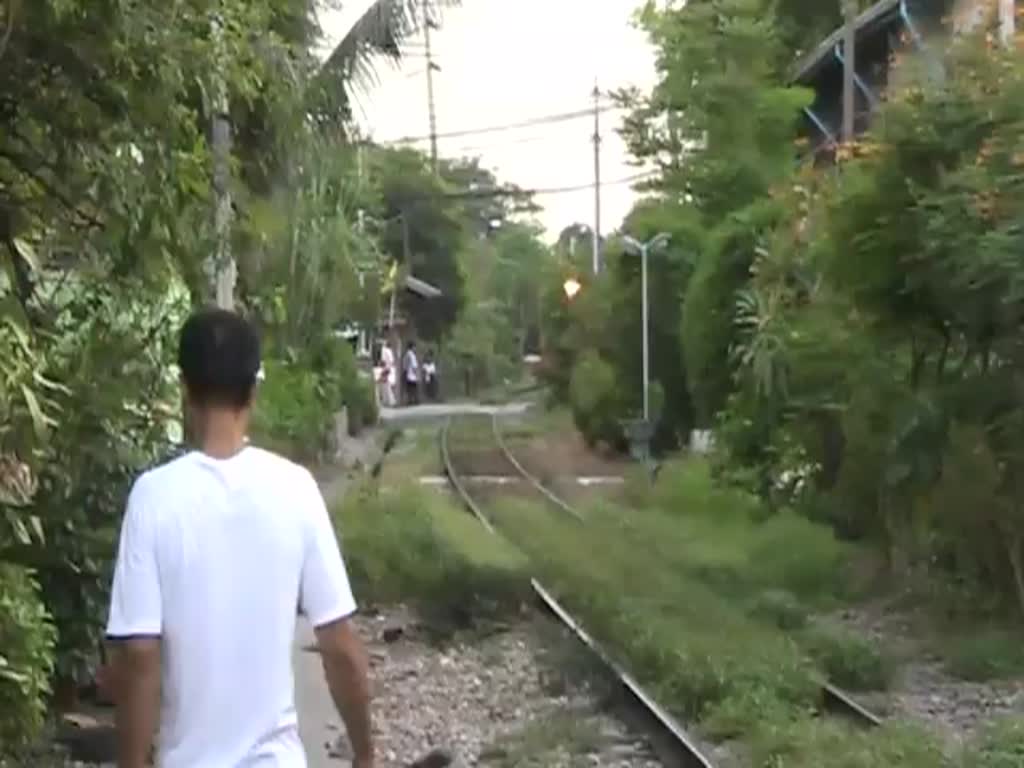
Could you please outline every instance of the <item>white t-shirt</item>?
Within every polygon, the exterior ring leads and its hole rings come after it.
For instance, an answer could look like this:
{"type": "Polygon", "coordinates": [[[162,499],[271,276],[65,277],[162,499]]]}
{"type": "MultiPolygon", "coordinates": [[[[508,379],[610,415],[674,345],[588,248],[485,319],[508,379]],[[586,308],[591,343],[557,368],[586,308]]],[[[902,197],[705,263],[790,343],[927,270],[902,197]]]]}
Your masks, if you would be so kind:
{"type": "Polygon", "coordinates": [[[381,354],[381,365],[386,368],[388,372],[388,380],[389,384],[394,384],[396,380],[396,375],[394,361],[394,355],[390,347],[386,345],[382,347],[381,354]]]}
{"type": "Polygon", "coordinates": [[[405,372],[406,380],[410,382],[414,382],[418,381],[418,375],[419,367],[418,360],[414,351],[411,349],[406,352],[405,359],[405,372]]]}
{"type": "Polygon", "coordinates": [[[292,657],[298,606],[315,627],[352,615],[356,607],[335,534],[316,482],[307,470],[265,450],[248,447],[223,461],[195,451],[140,476],[129,495],[115,570],[107,634],[110,638],[160,635],[162,644],[162,699],[158,766],[164,768],[305,768],[306,758],[298,735],[292,657]]]}

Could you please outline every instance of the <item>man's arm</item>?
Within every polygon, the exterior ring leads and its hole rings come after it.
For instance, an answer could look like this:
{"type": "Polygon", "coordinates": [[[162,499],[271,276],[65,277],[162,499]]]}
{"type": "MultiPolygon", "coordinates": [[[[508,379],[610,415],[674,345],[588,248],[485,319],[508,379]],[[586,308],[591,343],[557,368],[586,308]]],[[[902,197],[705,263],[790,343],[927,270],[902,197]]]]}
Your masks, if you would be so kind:
{"type": "Polygon", "coordinates": [[[370,692],[367,656],[363,645],[349,619],[342,619],[315,629],[326,678],[331,696],[344,722],[353,750],[356,766],[371,766],[373,757],[372,728],[370,705],[370,692]]]}
{"type": "Polygon", "coordinates": [[[116,709],[117,743],[117,768],[144,768],[148,765],[159,721],[161,660],[159,638],[141,637],[115,641],[112,646],[112,657],[110,671],[116,709]]]}
{"type": "Polygon", "coordinates": [[[132,488],[122,526],[111,594],[111,602],[106,634],[111,646],[110,685],[114,694],[118,735],[118,768],[142,768],[148,764],[159,718],[161,662],[162,600],[156,546],[158,525],[148,501],[144,475],[132,488]]]}
{"type": "Polygon", "coordinates": [[[330,693],[344,721],[354,752],[354,768],[372,768],[373,754],[368,667],[365,652],[351,622],[356,606],[336,535],[321,494],[312,476],[307,474],[306,483],[308,494],[306,545],[301,579],[300,608],[315,629],[330,693]]]}

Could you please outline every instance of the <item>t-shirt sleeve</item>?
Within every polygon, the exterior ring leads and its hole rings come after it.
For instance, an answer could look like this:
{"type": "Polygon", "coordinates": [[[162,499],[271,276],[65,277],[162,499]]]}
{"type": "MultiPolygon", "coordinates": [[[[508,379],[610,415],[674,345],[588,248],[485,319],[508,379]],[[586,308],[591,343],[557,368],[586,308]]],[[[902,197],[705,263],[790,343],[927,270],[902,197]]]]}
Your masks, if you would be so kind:
{"type": "Polygon", "coordinates": [[[309,491],[305,495],[308,500],[305,518],[307,524],[305,552],[301,578],[300,607],[314,627],[319,627],[349,616],[356,611],[356,605],[335,531],[332,525],[322,496],[312,476],[307,475],[309,491]]]}
{"type": "Polygon", "coordinates": [[[160,635],[162,630],[162,600],[157,557],[157,521],[147,493],[147,486],[144,476],[135,483],[130,494],[120,534],[119,546],[115,566],[106,634],[111,638],[119,638],[160,635]]]}

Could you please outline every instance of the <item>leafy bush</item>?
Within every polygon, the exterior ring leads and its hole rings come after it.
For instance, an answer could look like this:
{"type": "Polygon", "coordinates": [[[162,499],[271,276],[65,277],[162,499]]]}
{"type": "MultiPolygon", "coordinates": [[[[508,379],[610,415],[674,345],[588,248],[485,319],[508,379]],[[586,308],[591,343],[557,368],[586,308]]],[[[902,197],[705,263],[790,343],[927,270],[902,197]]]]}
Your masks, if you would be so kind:
{"type": "Polygon", "coordinates": [[[348,410],[349,428],[350,433],[354,435],[359,433],[364,427],[374,425],[378,419],[378,411],[374,384],[372,380],[354,374],[345,384],[342,391],[342,401],[348,410]]]}
{"type": "Polygon", "coordinates": [[[499,538],[488,533],[478,522],[447,498],[418,487],[407,486],[378,493],[373,480],[349,492],[343,502],[333,511],[358,599],[372,603],[405,602],[445,619],[464,619],[469,616],[490,615],[517,610],[530,593],[523,558],[499,538]]]}
{"type": "Polygon", "coordinates": [[[943,654],[947,671],[963,680],[980,681],[1014,677],[1024,672],[1024,649],[1021,645],[1019,629],[991,628],[975,626],[969,632],[957,634],[943,644],[943,654]]]}
{"type": "Polygon", "coordinates": [[[688,458],[666,463],[660,471],[654,491],[654,505],[669,515],[682,516],[708,516],[719,522],[730,520],[752,521],[763,515],[764,506],[755,495],[720,483],[713,477],[710,464],[705,460],[697,458],[688,458]]]}
{"type": "Polygon", "coordinates": [[[882,690],[887,687],[891,674],[891,666],[877,647],[855,634],[836,628],[819,626],[808,630],[802,635],[802,643],[826,673],[830,681],[852,691],[865,691],[882,690]]]}
{"type": "Polygon", "coordinates": [[[749,552],[752,581],[787,590],[802,596],[818,595],[838,588],[843,551],[831,530],[825,526],[812,523],[789,512],[783,511],[757,525],[752,532],[749,552]]]}
{"type": "Polygon", "coordinates": [[[620,443],[622,438],[621,431],[617,419],[619,413],[615,371],[598,353],[588,350],[582,354],[572,369],[570,385],[570,405],[576,425],[589,445],[594,445],[602,441],[614,444],[620,443]]]}
{"type": "Polygon", "coordinates": [[[682,716],[698,718],[720,701],[751,689],[771,690],[781,701],[810,707],[817,694],[813,671],[789,639],[745,617],[737,607],[679,568],[667,557],[686,535],[672,536],[660,528],[656,535],[667,538],[661,547],[650,547],[650,540],[634,538],[635,528],[623,528],[621,509],[603,516],[590,509],[585,527],[532,504],[510,501],[496,507],[502,530],[529,555],[540,577],[612,651],[629,662],[629,668],[646,683],[660,700],[682,716]]]}
{"type": "Polygon", "coordinates": [[[701,459],[690,458],[683,461],[670,463],[663,468],[652,491],[653,507],[634,514],[635,524],[624,523],[643,546],[661,554],[676,568],[695,576],[714,588],[745,599],[766,589],[787,591],[805,599],[827,599],[839,590],[845,550],[828,527],[805,520],[788,511],[774,513],[754,495],[744,490],[721,485],[713,478],[709,463],[701,459]]]}
{"type": "Polygon", "coordinates": [[[775,716],[757,719],[750,741],[752,764],[758,766],[784,766],[788,768],[879,768],[883,766],[899,766],[903,768],[957,768],[957,761],[945,754],[937,739],[922,729],[899,724],[885,725],[881,729],[851,731],[847,725],[832,718],[801,719],[775,716]]]}
{"type": "Polygon", "coordinates": [[[982,734],[973,748],[969,749],[962,768],[1016,768],[1024,763],[1024,721],[1020,718],[1007,718],[991,724],[982,734]]]}
{"type": "Polygon", "coordinates": [[[46,697],[50,690],[50,678],[54,671],[56,634],[48,613],[42,603],[38,584],[28,571],[13,566],[0,564],[0,753],[24,747],[37,736],[44,722],[46,697]]]}
{"type": "Polygon", "coordinates": [[[324,396],[318,389],[319,382],[315,373],[303,365],[272,358],[264,361],[264,380],[260,383],[252,420],[252,434],[271,447],[298,458],[314,458],[320,448],[331,414],[324,404],[324,396]]]}
{"type": "Polygon", "coordinates": [[[330,337],[310,354],[270,354],[264,363],[265,377],[258,390],[252,425],[253,434],[269,446],[300,460],[314,459],[325,446],[334,415],[343,405],[348,407],[350,433],[355,434],[364,426],[375,423],[377,419],[376,398],[372,381],[360,376],[352,350],[347,343],[330,337]]]}
{"type": "Polygon", "coordinates": [[[752,603],[750,610],[751,616],[786,631],[801,629],[806,625],[808,618],[807,611],[791,593],[779,590],[768,590],[758,594],[752,603]]]}

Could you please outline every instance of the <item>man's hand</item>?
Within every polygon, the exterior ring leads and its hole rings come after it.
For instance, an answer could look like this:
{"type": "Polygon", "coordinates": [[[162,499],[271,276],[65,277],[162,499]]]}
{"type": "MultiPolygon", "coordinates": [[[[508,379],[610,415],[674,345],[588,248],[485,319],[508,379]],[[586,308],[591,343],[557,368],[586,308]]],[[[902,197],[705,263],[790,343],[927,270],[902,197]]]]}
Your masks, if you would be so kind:
{"type": "Polygon", "coordinates": [[[367,657],[364,648],[349,619],[345,618],[316,628],[316,635],[328,686],[334,702],[345,724],[354,755],[353,768],[370,768],[374,766],[367,657]]]}
{"type": "Polygon", "coordinates": [[[156,637],[125,639],[114,644],[112,662],[107,672],[107,684],[113,687],[115,701],[118,744],[118,768],[143,768],[148,764],[159,718],[161,657],[160,639],[156,637]]]}

